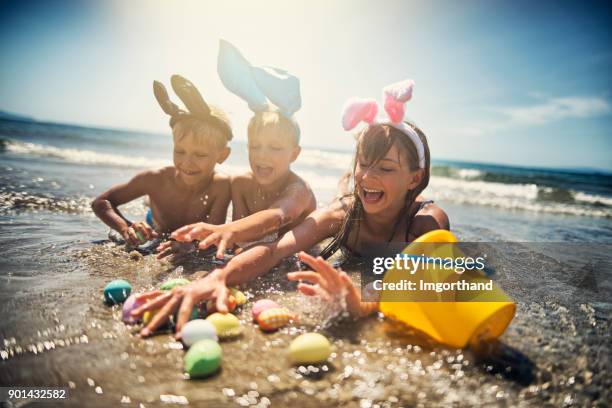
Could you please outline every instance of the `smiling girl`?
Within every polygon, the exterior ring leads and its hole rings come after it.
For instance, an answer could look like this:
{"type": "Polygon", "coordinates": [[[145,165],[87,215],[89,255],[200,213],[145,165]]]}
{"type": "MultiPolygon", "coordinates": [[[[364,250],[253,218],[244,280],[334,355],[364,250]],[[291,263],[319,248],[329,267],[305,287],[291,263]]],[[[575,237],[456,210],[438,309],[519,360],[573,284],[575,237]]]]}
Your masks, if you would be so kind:
{"type": "MultiPolygon", "coordinates": [[[[427,139],[420,129],[403,121],[403,104],[411,98],[413,81],[404,81],[385,88],[385,108],[390,120],[375,121],[378,108],[374,100],[350,100],[345,109],[343,121],[345,129],[350,130],[362,121],[368,123],[358,135],[353,169],[354,192],[338,199],[328,207],[314,211],[303,222],[274,242],[255,246],[230,260],[225,267],[213,271],[203,279],[161,295],[132,313],[135,317],[147,310],[163,307],[162,312],[141,331],[141,335],[148,336],[179,308],[177,336],[195,304],[214,297],[218,311],[226,311],[227,286],[242,283],[267,272],[282,259],[299,251],[307,250],[326,238],[334,238],[321,254],[327,258],[340,247],[359,253],[369,245],[390,242],[407,242],[431,230],[449,228],[449,221],[443,210],[420,195],[429,182],[430,160],[427,139]]],[[[346,274],[331,267],[322,257],[314,258],[302,252],[299,257],[317,272],[295,272],[287,276],[292,280],[303,279],[315,284],[301,283],[297,288],[306,295],[323,295],[335,299],[339,293],[345,297],[350,312],[357,317],[377,311],[377,303],[361,301],[360,294],[346,274]]]]}

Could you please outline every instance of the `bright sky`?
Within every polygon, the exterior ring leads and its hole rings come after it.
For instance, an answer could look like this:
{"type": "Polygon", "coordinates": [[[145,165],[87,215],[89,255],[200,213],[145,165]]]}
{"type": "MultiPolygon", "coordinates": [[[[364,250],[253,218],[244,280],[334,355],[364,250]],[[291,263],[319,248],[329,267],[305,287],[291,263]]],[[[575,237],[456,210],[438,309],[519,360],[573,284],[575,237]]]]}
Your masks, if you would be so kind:
{"type": "Polygon", "coordinates": [[[224,89],[215,71],[219,37],[234,43],[253,64],[283,67],[301,79],[303,107],[298,114],[304,145],[346,150],[352,148],[351,138],[340,128],[340,110],[345,100],[352,96],[380,98],[383,86],[410,77],[416,82],[413,100],[407,106],[407,117],[415,122],[428,134],[433,158],[523,165],[612,169],[612,7],[610,3],[541,1],[535,2],[479,1],[359,1],[355,0],[265,1],[3,1],[0,6],[0,110],[32,116],[39,119],[96,126],[169,132],[166,118],[151,95],[154,78],[168,84],[172,73],[180,73],[194,82],[207,100],[229,112],[238,139],[244,139],[249,112],[245,103],[224,89]]]}

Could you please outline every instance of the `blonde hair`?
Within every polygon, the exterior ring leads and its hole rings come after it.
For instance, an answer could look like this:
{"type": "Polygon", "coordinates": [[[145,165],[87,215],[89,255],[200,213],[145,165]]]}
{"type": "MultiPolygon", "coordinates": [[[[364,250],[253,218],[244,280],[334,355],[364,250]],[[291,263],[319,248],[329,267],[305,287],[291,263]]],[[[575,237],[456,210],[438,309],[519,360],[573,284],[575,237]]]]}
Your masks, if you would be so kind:
{"type": "Polygon", "coordinates": [[[269,127],[278,129],[282,135],[288,135],[292,138],[296,145],[299,144],[299,126],[295,121],[286,117],[277,111],[264,111],[262,112],[258,112],[250,119],[248,126],[248,136],[249,138],[254,134],[258,133],[269,127]]]}
{"type": "Polygon", "coordinates": [[[232,138],[231,126],[227,116],[222,110],[210,105],[211,120],[205,120],[196,116],[186,115],[179,120],[172,126],[174,140],[182,140],[186,135],[191,135],[195,137],[199,140],[206,138],[212,138],[219,147],[225,147],[232,138]]]}

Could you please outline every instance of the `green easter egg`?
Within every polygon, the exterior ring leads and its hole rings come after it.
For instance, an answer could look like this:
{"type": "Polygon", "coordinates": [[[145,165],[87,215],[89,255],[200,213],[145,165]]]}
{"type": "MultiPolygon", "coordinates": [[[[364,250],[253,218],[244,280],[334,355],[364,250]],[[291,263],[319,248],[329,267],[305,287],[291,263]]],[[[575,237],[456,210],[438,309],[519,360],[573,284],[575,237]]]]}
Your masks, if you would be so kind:
{"type": "Polygon", "coordinates": [[[331,347],[330,343],[326,337],[318,333],[306,333],[299,336],[292,341],[289,347],[289,355],[293,363],[300,364],[309,364],[325,362],[331,353],[331,347]]]}
{"type": "Polygon", "coordinates": [[[106,303],[111,305],[116,304],[121,304],[130,296],[131,292],[131,285],[127,281],[120,279],[114,280],[108,283],[104,289],[104,298],[106,303]]]}
{"type": "Polygon", "coordinates": [[[190,283],[190,281],[184,278],[177,278],[173,279],[170,279],[166,281],[160,285],[160,290],[167,291],[172,290],[173,288],[186,285],[190,283]]]}
{"type": "Polygon", "coordinates": [[[210,339],[203,339],[191,346],[184,357],[184,368],[191,378],[201,378],[206,377],[216,372],[220,368],[222,350],[218,343],[210,339]]]}

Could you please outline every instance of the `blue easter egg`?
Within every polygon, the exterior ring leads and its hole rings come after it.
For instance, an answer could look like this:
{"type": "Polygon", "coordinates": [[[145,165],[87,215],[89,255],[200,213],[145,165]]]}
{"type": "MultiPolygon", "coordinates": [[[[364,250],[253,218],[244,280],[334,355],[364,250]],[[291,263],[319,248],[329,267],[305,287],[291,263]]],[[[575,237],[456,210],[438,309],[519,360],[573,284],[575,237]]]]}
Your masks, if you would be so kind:
{"type": "Polygon", "coordinates": [[[131,285],[127,281],[120,279],[114,280],[107,284],[104,290],[104,298],[106,303],[111,305],[116,304],[121,304],[130,296],[131,292],[131,285]]]}

